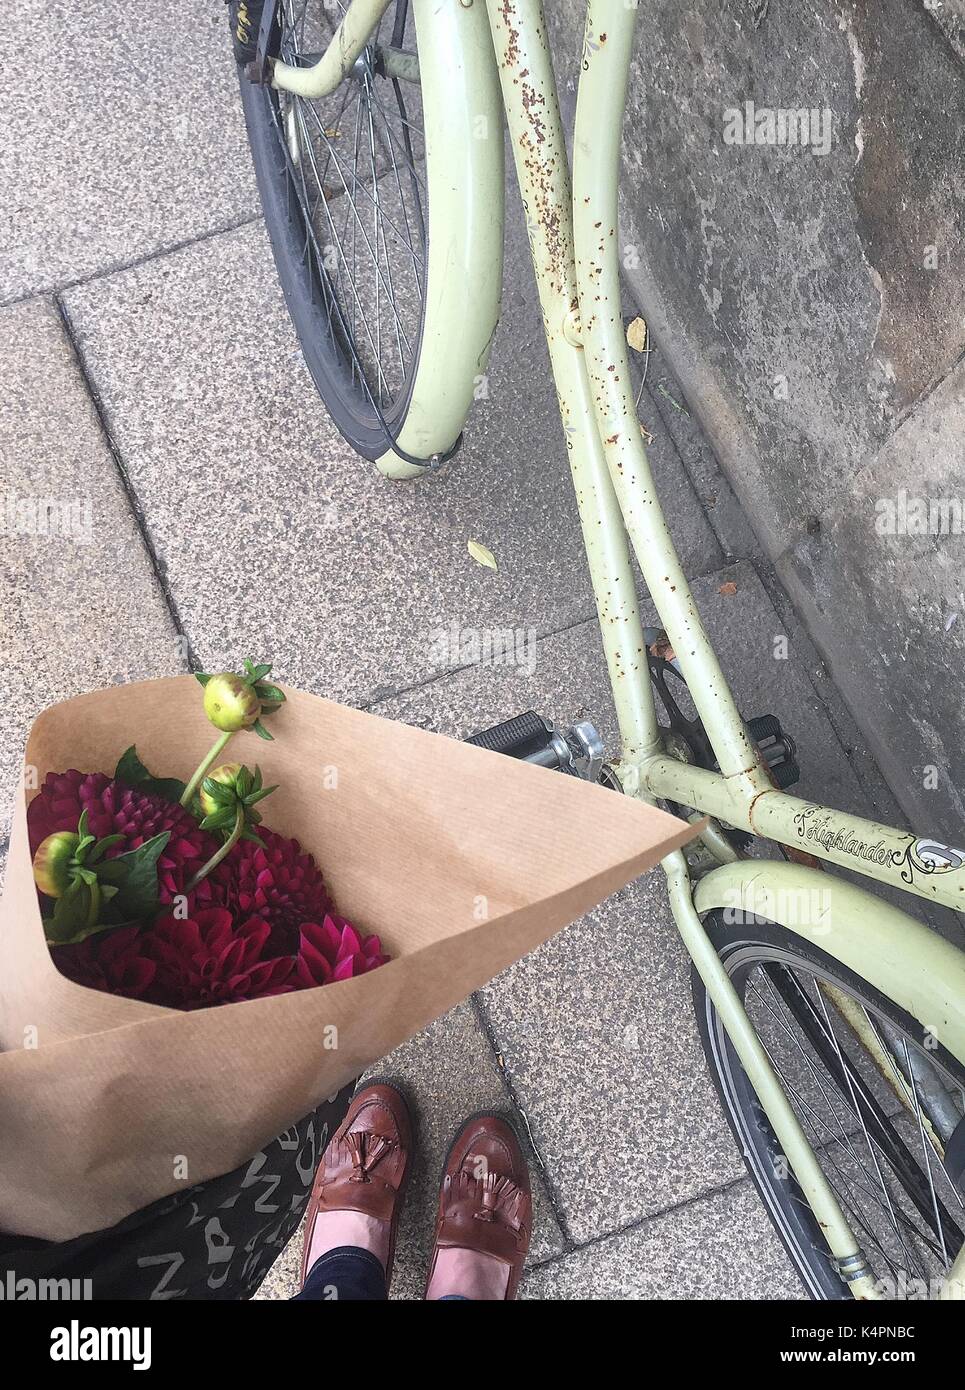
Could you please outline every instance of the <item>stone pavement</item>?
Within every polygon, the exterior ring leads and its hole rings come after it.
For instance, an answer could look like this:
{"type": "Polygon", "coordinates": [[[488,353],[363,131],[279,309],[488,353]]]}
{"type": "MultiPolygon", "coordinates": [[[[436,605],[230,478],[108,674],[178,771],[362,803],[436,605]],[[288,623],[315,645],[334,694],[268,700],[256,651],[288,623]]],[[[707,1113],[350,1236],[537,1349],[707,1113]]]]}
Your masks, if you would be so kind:
{"type": "MultiPolygon", "coordinates": [[[[86,7],[27,0],[8,17],[11,51],[30,49],[33,61],[6,90],[7,131],[0,177],[7,226],[0,241],[0,448],[6,496],[54,496],[90,506],[90,534],[71,543],[7,534],[0,561],[6,689],[0,712],[3,824],[27,726],[43,705],[102,684],[230,663],[249,652],[301,687],[458,736],[531,706],[566,721],[589,715],[613,738],[614,720],[516,196],[511,194],[504,312],[492,359],[489,398],[477,404],[460,457],[444,474],[413,485],[389,485],[344,447],[315,396],[286,316],[255,199],[221,4],[178,17],[181,44],[172,51],[167,21],[146,11],[123,27],[105,0],[86,7]],[[439,669],[436,635],[452,623],[534,633],[533,667],[439,669]],[[483,540],[499,559],[497,574],[472,563],[467,539],[483,540]]],[[[689,1002],[688,968],[656,873],[628,888],[381,1063],[378,1073],[403,1077],[416,1103],[424,1163],[402,1225],[395,1296],[419,1297],[437,1178],[450,1135],[465,1113],[493,1106],[512,1113],[531,1142],[538,1215],[525,1295],[534,1298],[801,1296],[728,1136],[703,1065],[689,1002]]],[[[746,714],[779,711],[800,742],[807,792],[849,809],[892,817],[896,810],[667,371],[654,359],[640,405],[672,530],[746,714]],[[774,635],[789,636],[791,660],[772,660],[774,635]]],[[[288,1297],[298,1268],[294,1241],[260,1295],[288,1297]]]]}

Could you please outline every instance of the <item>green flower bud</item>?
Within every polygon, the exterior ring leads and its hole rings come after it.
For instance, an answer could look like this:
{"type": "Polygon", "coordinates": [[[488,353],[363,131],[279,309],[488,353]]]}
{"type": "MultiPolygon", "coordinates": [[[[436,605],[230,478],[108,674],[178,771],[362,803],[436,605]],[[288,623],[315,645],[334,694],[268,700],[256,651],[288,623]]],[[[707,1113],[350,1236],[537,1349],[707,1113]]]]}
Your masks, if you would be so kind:
{"type": "Polygon", "coordinates": [[[207,774],[199,795],[200,804],[205,816],[215,814],[222,806],[210,791],[206,789],[205,783],[210,780],[223,786],[235,789],[237,776],[241,771],[241,764],[229,763],[220,766],[207,774]]]}
{"type": "Polygon", "coordinates": [[[80,841],[79,834],[62,831],[56,832],[45,838],[38,848],[33,860],[33,872],[35,881],[40,891],[53,898],[59,898],[68,889],[72,878],[70,868],[80,841]]]}
{"type": "Polygon", "coordinates": [[[215,727],[223,732],[232,733],[254,726],[261,712],[261,702],[255,690],[244,680],[236,674],[228,672],[212,676],[205,685],[203,703],[206,716],[215,727]]]}

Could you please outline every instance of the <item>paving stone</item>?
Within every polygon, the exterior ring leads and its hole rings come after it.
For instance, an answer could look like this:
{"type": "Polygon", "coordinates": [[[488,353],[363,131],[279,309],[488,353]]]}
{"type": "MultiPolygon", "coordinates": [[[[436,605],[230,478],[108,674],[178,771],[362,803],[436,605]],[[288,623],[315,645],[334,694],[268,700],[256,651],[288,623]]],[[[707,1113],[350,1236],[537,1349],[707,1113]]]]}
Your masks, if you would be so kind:
{"type": "Polygon", "coordinates": [[[190,7],[140,7],[136,15],[124,16],[107,0],[76,6],[61,0],[23,0],[6,18],[6,50],[24,60],[9,63],[4,86],[5,134],[0,162],[0,296],[5,301],[71,282],[224,228],[257,213],[254,179],[242,117],[224,4],[190,7]]]}
{"type": "Polygon", "coordinates": [[[4,616],[3,657],[5,692],[0,718],[0,836],[7,837],[12,797],[30,724],[43,707],[92,688],[186,669],[171,617],[157,583],[114,461],[102,433],[56,308],[48,301],[38,300],[0,309],[0,337],[6,346],[0,361],[0,453],[5,469],[0,499],[0,609],[4,616]]]}
{"type": "Polygon", "coordinates": [[[804,1298],[803,1289],[748,1180],[710,1197],[672,1210],[628,1230],[589,1245],[528,1273],[521,1287],[521,1298],[545,1300],[692,1300],[696,1299],[759,1300],[804,1298]]]}

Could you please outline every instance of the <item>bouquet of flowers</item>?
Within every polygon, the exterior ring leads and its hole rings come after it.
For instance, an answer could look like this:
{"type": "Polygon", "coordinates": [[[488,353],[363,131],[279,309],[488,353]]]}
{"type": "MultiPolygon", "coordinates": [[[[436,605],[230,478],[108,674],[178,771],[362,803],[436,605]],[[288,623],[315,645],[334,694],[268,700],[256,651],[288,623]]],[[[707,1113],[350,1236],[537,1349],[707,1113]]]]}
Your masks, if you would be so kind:
{"type": "Polygon", "coordinates": [[[33,722],[15,802],[0,920],[0,1264],[22,1277],[92,1277],[93,1297],[238,1298],[252,1292],[298,1223],[325,1140],[344,1114],[355,1078],[434,1019],[687,840],[694,829],[628,796],[273,683],[268,666],[246,662],[242,671],[169,678],[91,692],[47,709],[33,722]]]}
{"type": "Polygon", "coordinates": [[[258,805],[277,787],[264,787],[260,770],[229,761],[215,766],[231,737],[246,729],[271,742],[263,720],[282,706],[285,693],[267,680],[272,667],[246,660],[243,673],[199,674],[205,714],[219,735],[187,783],[149,773],[132,745],[121,755],[114,772],[50,772],[26,812],[33,866],[47,940],[58,970],[82,986],[186,1011],[276,995],[352,978],[387,962],[379,937],[362,933],[337,912],[318,866],[296,839],[278,835],[262,824],[258,805]]]}

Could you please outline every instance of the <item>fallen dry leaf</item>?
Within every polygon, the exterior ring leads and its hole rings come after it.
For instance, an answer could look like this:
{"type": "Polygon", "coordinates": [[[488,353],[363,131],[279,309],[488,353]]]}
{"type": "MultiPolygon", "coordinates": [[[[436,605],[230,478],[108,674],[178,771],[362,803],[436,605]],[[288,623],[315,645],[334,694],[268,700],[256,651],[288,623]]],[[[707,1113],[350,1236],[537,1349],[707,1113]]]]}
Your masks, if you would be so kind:
{"type": "Polygon", "coordinates": [[[646,349],[648,332],[646,322],[643,318],[638,316],[631,321],[627,328],[626,336],[628,344],[635,351],[642,352],[646,349]]]}
{"type": "Polygon", "coordinates": [[[468,549],[470,556],[480,564],[498,572],[498,564],[493,554],[488,547],[477,541],[470,539],[468,543],[468,549]]]}
{"type": "Polygon", "coordinates": [[[654,436],[642,422],[640,422],[641,433],[645,438],[648,444],[652,444],[654,440],[654,436]]]}
{"type": "Polygon", "coordinates": [[[731,596],[737,593],[737,585],[732,581],[727,581],[718,587],[718,593],[725,596],[731,596]]]}

